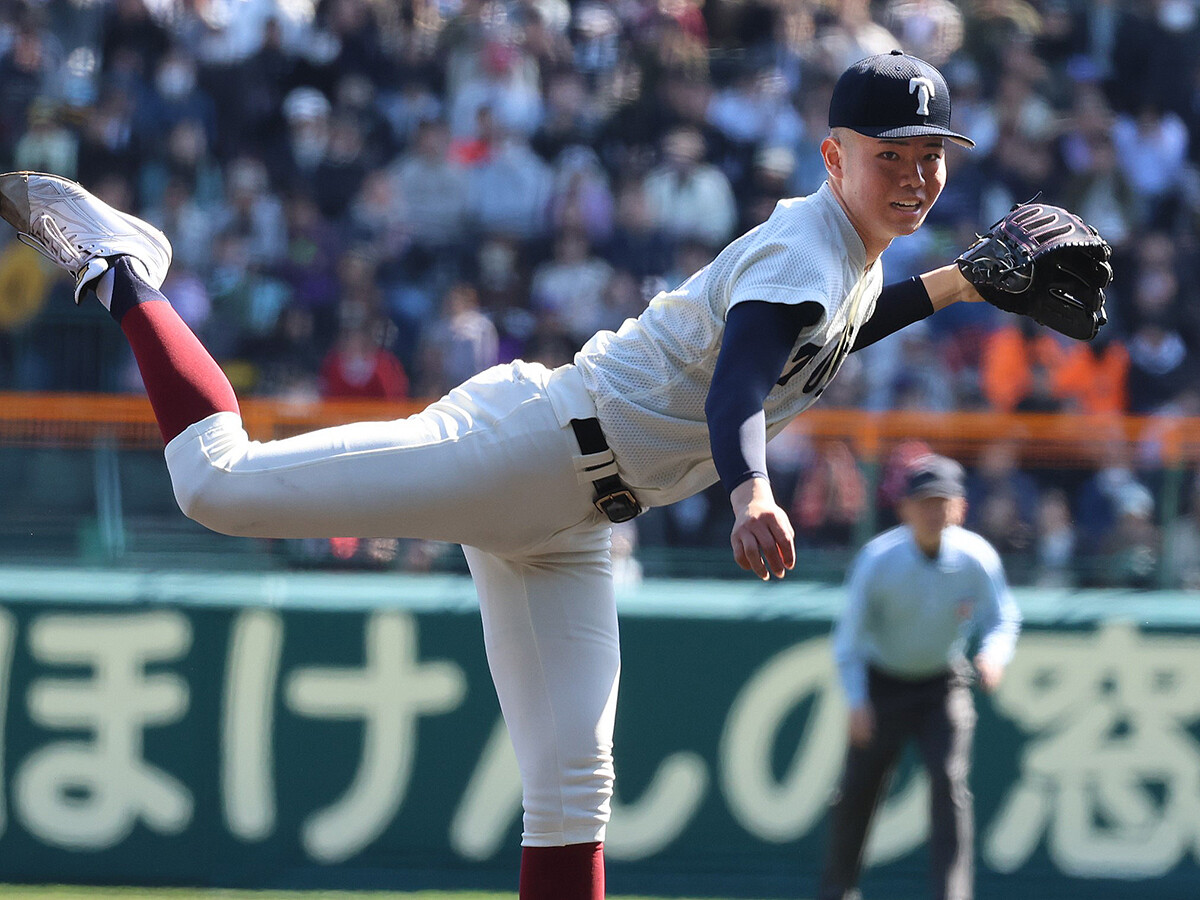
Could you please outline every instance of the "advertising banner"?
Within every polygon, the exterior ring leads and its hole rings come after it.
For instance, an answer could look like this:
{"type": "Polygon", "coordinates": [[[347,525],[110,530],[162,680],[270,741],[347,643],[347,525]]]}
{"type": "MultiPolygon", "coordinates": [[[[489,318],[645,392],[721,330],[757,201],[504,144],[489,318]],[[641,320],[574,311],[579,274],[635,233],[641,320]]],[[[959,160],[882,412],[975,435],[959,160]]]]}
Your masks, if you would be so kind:
{"type": "MultiPolygon", "coordinates": [[[[381,605],[216,602],[213,589],[183,580],[158,580],[161,596],[81,602],[87,584],[41,586],[22,601],[10,588],[0,621],[0,881],[358,888],[515,887],[520,835],[520,785],[484,658],[478,613],[462,600],[381,605]]],[[[810,614],[726,617],[642,612],[622,616],[623,669],[616,740],[618,784],[607,848],[611,891],[807,898],[814,892],[825,838],[825,814],[843,762],[846,718],[829,648],[830,617],[810,614]]],[[[975,698],[980,713],[973,770],[980,898],[1196,898],[1200,890],[1200,630],[1105,619],[1052,625],[1030,622],[1000,691],[975,698]]],[[[926,897],[927,783],[910,754],[879,813],[863,887],[868,897],[926,897]]]]}

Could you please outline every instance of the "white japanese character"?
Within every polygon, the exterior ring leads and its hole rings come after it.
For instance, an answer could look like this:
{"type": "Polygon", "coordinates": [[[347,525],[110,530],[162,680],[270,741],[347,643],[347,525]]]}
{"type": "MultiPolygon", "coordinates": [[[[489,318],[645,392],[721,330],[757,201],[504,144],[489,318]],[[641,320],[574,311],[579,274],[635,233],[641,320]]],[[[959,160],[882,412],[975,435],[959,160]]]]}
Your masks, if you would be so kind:
{"type": "Polygon", "coordinates": [[[177,660],[191,647],[191,628],[186,616],[175,612],[152,612],[127,615],[46,615],[34,621],[28,630],[32,656],[45,663],[90,667],[90,675],[39,679],[30,685],[27,698],[31,719],[46,728],[92,731],[92,740],[62,740],[31,752],[14,779],[16,808],[27,829],[49,843],[72,848],[103,849],[123,841],[140,818],[151,829],[168,835],[182,831],[192,819],[193,801],[183,783],[143,760],[143,732],[147,727],[177,722],[188,709],[189,687],[178,675],[166,673],[145,674],[147,663],[177,660]]]}
{"type": "MultiPolygon", "coordinates": [[[[4,759],[5,738],[4,726],[7,716],[8,699],[11,680],[11,667],[17,629],[15,619],[5,609],[0,609],[0,776],[5,772],[4,759]]],[[[7,822],[7,812],[3,789],[3,777],[0,777],[0,835],[4,833],[7,822]]]]}
{"type": "Polygon", "coordinates": [[[1186,726],[1200,717],[1200,664],[1192,638],[1140,634],[1133,625],[1113,623],[1090,635],[1029,635],[1012,664],[995,701],[1033,739],[1022,755],[1021,779],[1003,804],[984,845],[989,864],[1003,872],[1021,867],[1045,835],[1052,859],[1067,874],[1090,877],[1151,877],[1164,874],[1177,865],[1189,849],[1200,859],[1200,747],[1186,726]]]}
{"type": "Polygon", "coordinates": [[[357,853],[385,829],[401,805],[408,784],[416,748],[416,722],[421,715],[449,712],[461,703],[467,684],[461,667],[449,662],[417,663],[416,626],[411,617],[392,612],[374,614],[366,627],[366,663],[363,669],[311,668],[294,672],[288,681],[286,699],[291,710],[311,717],[338,720],[361,720],[364,724],[362,761],[351,786],[337,802],[310,817],[303,826],[302,841],[311,858],[328,864],[343,861],[357,853]]]}
{"type": "Polygon", "coordinates": [[[277,613],[266,610],[247,610],[238,614],[233,623],[225,674],[221,738],[221,791],[226,820],[231,832],[244,840],[262,840],[274,832],[276,821],[273,738],[275,698],[283,644],[283,620],[277,613]]]}
{"type": "MultiPolygon", "coordinates": [[[[827,637],[811,639],[786,648],[767,661],[748,680],[729,709],[719,748],[722,787],[732,814],[748,832],[765,841],[785,844],[810,832],[826,811],[831,792],[836,788],[845,752],[845,701],[837,680],[827,637]],[[781,727],[799,706],[812,701],[805,723],[803,736],[782,778],[777,778],[773,761],[781,727]]],[[[900,858],[922,844],[928,832],[928,778],[918,771],[886,799],[879,811],[865,852],[868,863],[877,864],[900,858]]]]}

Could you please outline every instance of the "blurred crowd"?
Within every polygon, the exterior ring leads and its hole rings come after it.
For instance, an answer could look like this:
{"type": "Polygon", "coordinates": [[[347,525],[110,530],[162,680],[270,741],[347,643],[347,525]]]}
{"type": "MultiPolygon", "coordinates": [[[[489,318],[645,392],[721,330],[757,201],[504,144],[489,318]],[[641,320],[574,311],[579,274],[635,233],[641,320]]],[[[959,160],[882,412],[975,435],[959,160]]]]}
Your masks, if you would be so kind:
{"type": "MultiPolygon", "coordinates": [[[[1107,328],[1090,344],[1073,344],[982,304],[959,305],[851,357],[821,403],[863,409],[1050,411],[1178,416],[1200,414],[1200,2],[1193,0],[293,0],[0,0],[0,166],[59,172],[160,226],[177,254],[165,290],[246,396],[434,398],[476,371],[518,357],[561,365],[593,332],[637,315],[651,296],[704,266],[727,241],[767,218],[779,198],[812,193],[825,178],[819,154],[832,83],[849,62],[899,46],[940,66],[953,90],[954,124],[978,143],[974,151],[948,146],[949,184],[921,233],[894,243],[883,258],[889,282],[947,262],[1014,203],[1035,196],[1070,207],[1098,227],[1116,249],[1107,328]]],[[[122,343],[94,309],[68,319],[69,293],[22,244],[0,244],[0,388],[24,390],[138,390],[137,372],[122,343]]],[[[1039,553],[1067,555],[1060,524],[1083,523],[1088,493],[1028,477],[1005,503],[972,505],[1039,553]]],[[[825,448],[781,465],[795,476],[797,515],[834,534],[856,501],[851,451],[825,448]]],[[[724,542],[723,503],[705,497],[639,525],[645,540],[724,542]]],[[[1109,509],[1102,539],[1113,539],[1137,489],[1092,485],[1109,509]]]]}

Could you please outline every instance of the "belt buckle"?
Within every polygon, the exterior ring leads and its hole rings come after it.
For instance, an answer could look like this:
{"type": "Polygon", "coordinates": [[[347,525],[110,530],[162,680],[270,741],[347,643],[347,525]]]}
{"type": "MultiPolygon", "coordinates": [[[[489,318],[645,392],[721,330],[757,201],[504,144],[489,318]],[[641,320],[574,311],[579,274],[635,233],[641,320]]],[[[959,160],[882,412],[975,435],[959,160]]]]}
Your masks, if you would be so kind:
{"type": "Polygon", "coordinates": [[[601,512],[613,523],[620,523],[632,520],[641,512],[641,506],[630,489],[621,489],[599,497],[594,500],[594,505],[601,512]]]}

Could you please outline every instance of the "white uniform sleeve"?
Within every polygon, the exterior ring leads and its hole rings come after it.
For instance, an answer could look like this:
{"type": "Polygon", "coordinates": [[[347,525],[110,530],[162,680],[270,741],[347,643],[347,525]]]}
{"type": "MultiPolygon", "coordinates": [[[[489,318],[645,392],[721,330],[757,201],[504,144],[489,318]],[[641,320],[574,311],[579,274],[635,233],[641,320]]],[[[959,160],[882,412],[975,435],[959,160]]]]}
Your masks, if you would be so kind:
{"type": "Polygon", "coordinates": [[[980,654],[1000,667],[1007,666],[1013,655],[1022,624],[1022,615],[1008,587],[1001,559],[992,546],[981,539],[981,548],[976,555],[980,570],[980,596],[976,603],[972,626],[975,634],[980,636],[980,654]]]}
{"type": "Polygon", "coordinates": [[[814,262],[781,240],[765,239],[751,244],[738,262],[730,280],[728,309],[739,303],[750,301],[759,301],[796,305],[808,302],[815,302],[828,312],[834,287],[825,283],[828,278],[814,262]]]}
{"type": "Polygon", "coordinates": [[[865,651],[867,618],[869,613],[870,589],[877,557],[869,544],[857,556],[847,580],[845,607],[835,627],[833,637],[833,654],[848,705],[852,708],[864,705],[868,700],[867,681],[867,659],[865,651]]]}

